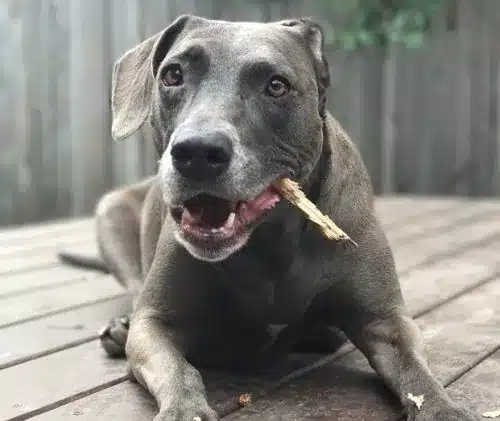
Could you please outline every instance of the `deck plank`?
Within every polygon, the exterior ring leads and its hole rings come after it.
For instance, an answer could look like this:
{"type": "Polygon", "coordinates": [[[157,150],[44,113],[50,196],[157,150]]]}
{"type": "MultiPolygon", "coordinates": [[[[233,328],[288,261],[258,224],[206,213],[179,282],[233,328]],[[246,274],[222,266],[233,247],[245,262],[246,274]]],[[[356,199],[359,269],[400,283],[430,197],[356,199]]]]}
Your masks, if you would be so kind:
{"type": "Polygon", "coordinates": [[[0,247],[16,244],[42,237],[43,238],[54,238],[60,235],[68,233],[72,233],[80,231],[93,231],[94,221],[88,217],[87,218],[83,218],[55,221],[49,221],[38,224],[29,224],[16,227],[9,227],[0,230],[0,247]]]}
{"type": "Polygon", "coordinates": [[[433,264],[410,272],[400,278],[401,288],[411,314],[417,315],[426,312],[431,306],[435,306],[450,300],[457,295],[466,293],[469,289],[474,288],[500,275],[500,263],[498,259],[498,250],[500,250],[500,239],[492,244],[488,250],[480,249],[471,249],[452,257],[448,257],[433,264]]]}
{"type": "Polygon", "coordinates": [[[131,306],[129,298],[124,295],[73,309],[50,316],[37,319],[22,324],[0,329],[0,370],[27,360],[37,358],[80,343],[96,339],[99,329],[104,326],[107,321],[121,314],[127,314],[131,306]]]}
{"type": "Polygon", "coordinates": [[[460,226],[468,225],[476,220],[498,214],[500,207],[500,202],[487,202],[482,203],[470,202],[465,202],[444,213],[436,213],[407,223],[402,227],[391,232],[391,243],[393,247],[398,247],[415,239],[429,235],[439,235],[444,232],[451,231],[460,226]]]}
{"type": "MultiPolygon", "coordinates": [[[[0,277],[17,273],[25,272],[54,267],[61,265],[56,253],[56,249],[43,250],[38,253],[35,248],[33,252],[11,257],[2,258],[0,261],[0,277]]],[[[84,242],[81,244],[76,244],[70,248],[71,252],[95,256],[97,251],[96,245],[92,242],[84,242]]]]}
{"type": "Polygon", "coordinates": [[[443,197],[435,198],[410,196],[406,197],[392,197],[377,197],[375,201],[375,210],[381,221],[384,228],[398,228],[404,226],[409,222],[421,220],[429,217],[433,215],[440,215],[451,210],[463,206],[463,199],[455,197],[443,197]]]}
{"type": "Polygon", "coordinates": [[[62,265],[52,267],[42,268],[36,271],[21,272],[8,275],[1,276],[0,281],[0,299],[24,294],[41,289],[49,289],[65,283],[69,283],[95,277],[97,273],[89,271],[62,265]]]}
{"type": "Polygon", "coordinates": [[[492,215],[488,218],[483,219],[479,219],[463,226],[459,226],[452,230],[444,232],[435,236],[431,233],[427,236],[422,237],[408,244],[393,248],[397,268],[400,275],[404,275],[412,270],[432,264],[448,256],[452,256],[468,249],[483,247],[491,247],[492,243],[500,238],[500,212],[496,215],[492,215]]]}
{"type": "Polygon", "coordinates": [[[8,245],[4,245],[0,250],[0,259],[7,259],[20,256],[26,257],[35,254],[48,251],[53,252],[60,250],[69,248],[83,244],[91,244],[95,243],[95,232],[88,230],[83,230],[81,231],[69,232],[62,235],[55,236],[51,235],[44,238],[40,238],[28,241],[24,241],[20,244],[10,243],[8,245]]]}
{"type": "Polygon", "coordinates": [[[109,276],[96,276],[92,278],[53,288],[48,290],[34,291],[15,297],[8,297],[4,299],[0,299],[0,329],[25,321],[32,320],[67,310],[75,306],[80,306],[84,304],[114,297],[124,294],[124,289],[109,276]]]}
{"type": "Polygon", "coordinates": [[[106,358],[102,356],[103,352],[97,340],[83,345],[50,355],[2,370],[0,380],[2,394],[0,394],[0,409],[3,419],[8,419],[38,410],[57,401],[88,390],[104,384],[114,382],[126,375],[125,361],[106,358]]]}
{"type": "Polygon", "coordinates": [[[450,394],[453,399],[482,414],[486,412],[496,411],[500,410],[500,349],[499,349],[450,386],[449,389],[450,394]]]}

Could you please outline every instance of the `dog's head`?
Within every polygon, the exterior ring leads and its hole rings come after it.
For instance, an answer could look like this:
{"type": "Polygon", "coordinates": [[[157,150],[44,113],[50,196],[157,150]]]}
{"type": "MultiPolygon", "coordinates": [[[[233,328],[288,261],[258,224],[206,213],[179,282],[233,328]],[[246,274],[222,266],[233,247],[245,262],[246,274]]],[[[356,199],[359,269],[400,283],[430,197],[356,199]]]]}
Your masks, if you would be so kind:
{"type": "Polygon", "coordinates": [[[112,106],[113,115],[112,132],[114,139],[124,138],[136,131],[147,119],[151,124],[157,148],[161,155],[159,168],[165,200],[176,224],[176,237],[194,257],[209,261],[225,259],[245,244],[254,228],[266,213],[271,210],[279,199],[272,185],[283,176],[291,177],[300,182],[306,181],[319,159],[322,150],[325,107],[325,92],[329,83],[328,66],[324,57],[322,29],[308,18],[267,23],[233,22],[217,21],[186,15],[180,17],[164,30],[133,48],[116,62],[113,75],[112,106]]]}

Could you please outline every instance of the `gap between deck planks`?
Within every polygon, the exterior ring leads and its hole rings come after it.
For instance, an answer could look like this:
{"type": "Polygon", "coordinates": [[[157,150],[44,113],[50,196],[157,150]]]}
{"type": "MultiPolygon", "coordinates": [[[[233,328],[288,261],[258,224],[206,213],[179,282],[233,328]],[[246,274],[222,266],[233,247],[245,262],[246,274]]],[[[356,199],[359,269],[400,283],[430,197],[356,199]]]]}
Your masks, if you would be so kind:
{"type": "MultiPolygon", "coordinates": [[[[425,215],[420,215],[423,216],[425,215]]],[[[98,358],[100,357],[95,357],[98,358]]],[[[460,213],[460,212],[459,211],[459,213],[460,213]]]]}

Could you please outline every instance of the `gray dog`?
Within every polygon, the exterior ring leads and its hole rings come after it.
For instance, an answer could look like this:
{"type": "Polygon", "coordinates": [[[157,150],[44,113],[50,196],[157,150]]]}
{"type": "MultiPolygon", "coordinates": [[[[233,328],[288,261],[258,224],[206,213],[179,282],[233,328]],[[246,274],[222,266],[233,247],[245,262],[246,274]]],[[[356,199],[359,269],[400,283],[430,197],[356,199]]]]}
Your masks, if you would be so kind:
{"type": "Polygon", "coordinates": [[[119,59],[114,67],[112,101],[114,139],[126,138],[149,121],[160,157],[158,174],[146,181],[106,194],[97,206],[96,216],[99,245],[106,268],[135,295],[133,317],[114,322],[101,333],[102,342],[110,354],[126,353],[134,377],[157,399],[159,410],[156,421],[218,420],[218,414],[208,405],[204,385],[196,366],[235,367],[258,357],[271,339],[269,325],[296,326],[293,343],[305,342],[316,331],[316,345],[335,342],[329,335],[336,327],[357,346],[407,410],[410,421],[473,421],[480,417],[453,403],[426,365],[418,332],[404,305],[389,244],[374,213],[372,186],[359,152],[339,125],[324,108],[329,79],[321,28],[308,18],[267,23],[224,22],[186,15],[178,18],[163,31],[136,46],[119,59]],[[272,185],[283,176],[297,180],[309,197],[360,245],[353,250],[324,239],[318,229],[278,196],[272,185]],[[425,394],[426,400],[419,411],[407,394],[425,394]]]}

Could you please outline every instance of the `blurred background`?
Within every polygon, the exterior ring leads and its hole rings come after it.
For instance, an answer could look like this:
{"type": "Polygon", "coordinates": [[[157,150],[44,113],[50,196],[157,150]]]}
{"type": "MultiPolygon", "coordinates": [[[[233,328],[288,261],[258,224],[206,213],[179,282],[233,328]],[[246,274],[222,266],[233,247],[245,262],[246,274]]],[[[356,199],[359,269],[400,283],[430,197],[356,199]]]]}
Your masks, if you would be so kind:
{"type": "Polygon", "coordinates": [[[183,12],[231,20],[267,21],[300,16],[313,17],[324,26],[332,80],[329,95],[329,108],[358,145],[371,175],[377,194],[402,194],[500,196],[500,0],[0,0],[0,226],[13,225],[91,214],[98,197],[112,187],[137,180],[154,172],[156,160],[148,128],[122,142],[113,142],[110,136],[110,82],[113,62],[130,47],[162,29],[183,12]]]}

